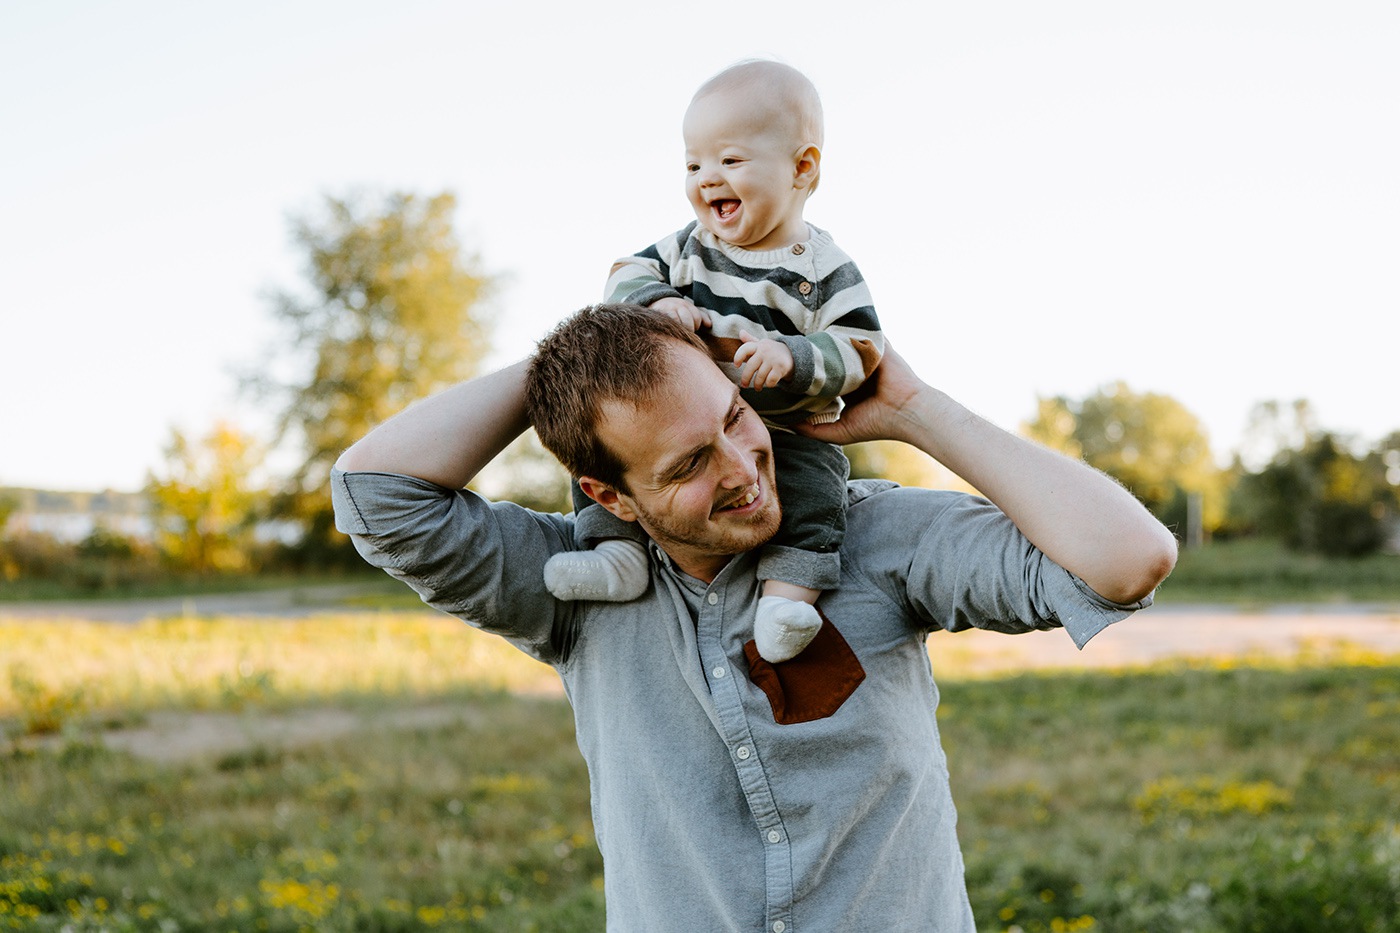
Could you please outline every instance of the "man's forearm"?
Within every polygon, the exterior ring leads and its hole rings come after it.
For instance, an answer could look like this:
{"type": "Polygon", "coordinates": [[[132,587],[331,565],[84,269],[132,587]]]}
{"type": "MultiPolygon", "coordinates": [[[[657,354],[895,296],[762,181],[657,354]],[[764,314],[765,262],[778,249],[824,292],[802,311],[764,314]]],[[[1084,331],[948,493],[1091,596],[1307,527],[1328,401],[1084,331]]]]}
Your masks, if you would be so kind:
{"type": "Polygon", "coordinates": [[[529,426],[524,389],[528,361],[522,361],[498,372],[457,385],[417,403],[375,428],[341,455],[335,466],[346,471],[395,473],[414,476],[448,488],[461,488],[529,426]]]}
{"type": "Polygon", "coordinates": [[[922,449],[976,487],[1007,514],[1033,544],[1104,597],[1125,604],[1143,598],[1170,573],[1176,558],[1176,539],[1130,493],[1112,479],[1082,463],[1000,429],[934,388],[924,387],[902,411],[906,441],[922,449]]]}

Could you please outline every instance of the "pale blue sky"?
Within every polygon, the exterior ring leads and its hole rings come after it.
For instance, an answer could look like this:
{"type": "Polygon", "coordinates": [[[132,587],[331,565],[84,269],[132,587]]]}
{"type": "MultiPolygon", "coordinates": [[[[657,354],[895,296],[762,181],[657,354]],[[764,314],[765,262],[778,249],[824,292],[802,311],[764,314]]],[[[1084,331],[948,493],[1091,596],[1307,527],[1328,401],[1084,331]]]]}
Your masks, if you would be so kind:
{"type": "Polygon", "coordinates": [[[610,262],[689,221],[681,185],[680,115],[695,85],[741,57],[775,56],[808,72],[823,94],[828,118],[823,180],[807,219],[830,230],[865,271],[889,336],[926,377],[1007,428],[1032,415],[1036,394],[1081,396],[1114,379],[1177,398],[1205,422],[1219,456],[1234,447],[1256,400],[1311,398],[1325,426],[1373,439],[1400,426],[1394,371],[1400,318],[1400,5],[1384,1],[1327,3],[831,3],[743,5],[518,3],[59,3],[0,4],[0,270],[1,485],[138,489],[174,425],[199,433],[220,416],[261,431],[268,415],[237,399],[231,369],[257,362],[271,337],[265,292],[298,282],[285,217],[353,187],[457,192],[461,237],[504,282],[491,307],[500,320],[493,364],[520,357],[560,316],[598,298],[610,262]]]}

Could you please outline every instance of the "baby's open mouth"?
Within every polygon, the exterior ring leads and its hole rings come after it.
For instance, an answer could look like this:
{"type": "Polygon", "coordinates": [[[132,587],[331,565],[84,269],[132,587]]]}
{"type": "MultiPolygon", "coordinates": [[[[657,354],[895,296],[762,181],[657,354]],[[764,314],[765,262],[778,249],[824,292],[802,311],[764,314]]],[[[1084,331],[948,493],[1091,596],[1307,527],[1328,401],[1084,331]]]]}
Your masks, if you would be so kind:
{"type": "Polygon", "coordinates": [[[739,209],[740,201],[736,199],[723,199],[712,202],[710,206],[716,213],[720,219],[728,219],[739,209]]]}

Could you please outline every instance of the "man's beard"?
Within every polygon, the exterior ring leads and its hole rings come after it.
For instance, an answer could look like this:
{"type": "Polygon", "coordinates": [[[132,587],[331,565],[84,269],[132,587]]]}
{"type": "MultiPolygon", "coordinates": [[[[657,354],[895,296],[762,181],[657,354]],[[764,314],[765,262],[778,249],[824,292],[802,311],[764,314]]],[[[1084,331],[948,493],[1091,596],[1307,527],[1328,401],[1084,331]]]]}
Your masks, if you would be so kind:
{"type": "Polygon", "coordinates": [[[781,520],[781,510],[769,456],[760,465],[761,487],[766,501],[763,509],[741,525],[721,521],[718,526],[708,523],[694,523],[667,513],[652,513],[639,502],[634,502],[641,523],[656,543],[666,550],[673,544],[683,549],[698,550],[713,556],[730,556],[752,550],[770,541],[777,533],[781,520]]]}

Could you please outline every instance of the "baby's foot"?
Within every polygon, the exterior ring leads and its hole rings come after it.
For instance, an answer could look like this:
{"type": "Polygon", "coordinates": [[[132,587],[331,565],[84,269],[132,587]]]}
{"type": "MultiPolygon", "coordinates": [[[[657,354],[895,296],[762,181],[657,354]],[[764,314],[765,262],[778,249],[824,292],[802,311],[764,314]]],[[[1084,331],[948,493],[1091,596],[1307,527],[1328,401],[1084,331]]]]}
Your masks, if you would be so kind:
{"type": "Polygon", "coordinates": [[[760,656],[771,663],[778,663],[795,657],[814,639],[822,624],[821,618],[814,606],[804,602],[777,596],[763,596],[759,600],[755,624],[756,647],[760,656]]]}
{"type": "Polygon", "coordinates": [[[636,542],[620,539],[610,539],[599,543],[592,551],[573,551],[556,554],[547,561],[544,570],[545,583],[550,593],[559,599],[568,601],[583,600],[615,602],[628,602],[640,596],[646,591],[649,581],[649,567],[644,547],[636,542]]]}

